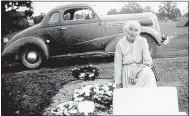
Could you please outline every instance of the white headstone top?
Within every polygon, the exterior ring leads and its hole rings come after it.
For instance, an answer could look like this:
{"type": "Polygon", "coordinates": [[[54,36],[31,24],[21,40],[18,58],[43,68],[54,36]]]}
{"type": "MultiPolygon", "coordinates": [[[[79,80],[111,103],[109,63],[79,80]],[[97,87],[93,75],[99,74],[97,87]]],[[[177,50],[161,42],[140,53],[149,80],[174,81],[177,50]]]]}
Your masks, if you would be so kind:
{"type": "Polygon", "coordinates": [[[113,114],[116,115],[159,115],[163,114],[164,115],[179,115],[186,115],[186,113],[179,113],[178,104],[177,91],[176,87],[162,87],[148,88],[144,87],[140,88],[139,87],[137,88],[127,88],[115,89],[113,95],[113,114]]]}
{"type": "Polygon", "coordinates": [[[95,108],[94,102],[88,101],[82,101],[78,103],[78,109],[80,113],[85,113],[83,114],[88,115],[88,113],[93,113],[94,112],[94,108],[95,108]]]}

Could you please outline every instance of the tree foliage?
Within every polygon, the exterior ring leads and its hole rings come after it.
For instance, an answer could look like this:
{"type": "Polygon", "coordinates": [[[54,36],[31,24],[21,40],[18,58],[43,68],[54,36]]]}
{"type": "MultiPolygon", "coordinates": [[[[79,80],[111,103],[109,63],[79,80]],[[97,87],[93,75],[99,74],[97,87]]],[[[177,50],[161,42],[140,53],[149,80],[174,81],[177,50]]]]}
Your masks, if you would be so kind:
{"type": "Polygon", "coordinates": [[[180,10],[181,9],[175,8],[174,10],[173,8],[170,14],[169,18],[172,19],[176,17],[181,17],[182,16],[180,10]]]}
{"type": "Polygon", "coordinates": [[[181,16],[180,8],[179,10],[177,7],[177,3],[176,3],[172,1],[167,1],[169,2],[161,2],[161,4],[159,6],[159,15],[161,20],[165,20],[165,18],[169,19],[173,19],[181,16]]]}
{"type": "Polygon", "coordinates": [[[154,12],[150,6],[145,6],[144,11],[145,12],[153,12],[154,14],[154,12]]]}
{"type": "Polygon", "coordinates": [[[41,22],[45,15],[45,13],[41,13],[39,16],[35,16],[33,17],[34,23],[35,24],[37,24],[41,22]]]}
{"type": "Polygon", "coordinates": [[[106,13],[109,15],[116,14],[120,13],[114,8],[112,9],[111,9],[106,13]]]}
{"type": "Polygon", "coordinates": [[[123,7],[122,7],[118,12],[115,8],[108,11],[107,13],[108,15],[117,14],[128,14],[137,13],[150,12],[155,13],[157,17],[158,17],[159,20],[171,19],[175,19],[178,20],[180,16],[181,18],[181,13],[179,8],[177,8],[177,3],[173,2],[174,1],[169,1],[167,2],[163,1],[159,6],[159,13],[156,13],[154,12],[150,6],[145,6],[143,9],[138,3],[134,2],[129,2],[123,7]]]}
{"type": "Polygon", "coordinates": [[[121,9],[119,13],[121,14],[125,14],[138,13],[142,13],[144,10],[143,9],[138,3],[134,2],[128,2],[128,4],[124,4],[126,5],[122,8],[121,9]]]}
{"type": "Polygon", "coordinates": [[[117,9],[112,9],[107,12],[108,15],[117,14],[125,14],[138,13],[147,12],[151,12],[152,11],[150,7],[148,7],[145,9],[142,8],[138,3],[134,2],[128,2],[128,3],[124,5],[125,6],[121,8],[120,11],[115,10],[117,9]]]}
{"type": "MultiPolygon", "coordinates": [[[[25,8],[26,10],[24,12],[24,17],[31,17],[33,14],[33,8],[32,3],[34,2],[30,1],[2,1],[1,4],[2,21],[2,31],[3,35],[5,33],[9,33],[15,31],[15,28],[20,28],[18,25],[17,25],[14,23],[18,21],[19,23],[22,22],[18,17],[22,15],[23,14],[17,11],[21,8],[25,8]],[[17,14],[16,16],[12,16],[16,14],[17,14]]],[[[26,26],[22,27],[21,28],[27,28],[26,27],[26,26]]],[[[24,22],[25,25],[28,22],[24,22]]],[[[22,18],[21,20],[23,20],[22,18]]],[[[25,19],[24,21],[26,21],[25,19]]]]}
{"type": "Polygon", "coordinates": [[[33,10],[32,1],[2,1],[1,4],[1,13],[4,14],[9,14],[10,12],[14,12],[18,10],[19,8],[24,7],[28,9],[26,10],[25,11],[26,16],[32,16],[33,12],[33,10]]]}

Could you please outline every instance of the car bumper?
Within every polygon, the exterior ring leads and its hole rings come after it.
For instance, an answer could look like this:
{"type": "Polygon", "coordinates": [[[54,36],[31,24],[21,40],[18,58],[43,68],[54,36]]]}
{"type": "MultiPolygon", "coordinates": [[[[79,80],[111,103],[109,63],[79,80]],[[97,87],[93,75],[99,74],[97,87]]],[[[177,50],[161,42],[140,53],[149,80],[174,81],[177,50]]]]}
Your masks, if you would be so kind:
{"type": "Polygon", "coordinates": [[[161,43],[162,44],[166,44],[164,43],[168,44],[170,39],[174,38],[173,37],[173,35],[169,35],[169,36],[164,37],[160,37],[162,38],[161,43]]]}
{"type": "Polygon", "coordinates": [[[166,39],[167,41],[167,37],[160,37],[162,38],[161,43],[163,43],[166,39]]]}

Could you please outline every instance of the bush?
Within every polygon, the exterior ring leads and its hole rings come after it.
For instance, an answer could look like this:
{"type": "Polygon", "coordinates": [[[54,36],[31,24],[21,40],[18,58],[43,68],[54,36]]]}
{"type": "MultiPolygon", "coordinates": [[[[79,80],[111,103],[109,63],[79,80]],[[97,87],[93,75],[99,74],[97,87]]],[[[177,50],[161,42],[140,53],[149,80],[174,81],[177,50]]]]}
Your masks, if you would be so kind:
{"type": "Polygon", "coordinates": [[[16,31],[25,29],[29,27],[29,26],[28,22],[26,18],[19,18],[21,19],[17,19],[13,21],[13,27],[15,27],[15,31],[14,32],[16,31]]]}
{"type": "Polygon", "coordinates": [[[21,11],[19,12],[14,11],[10,11],[5,13],[4,14],[2,18],[2,34],[8,34],[18,31],[28,28],[29,26],[27,19],[27,17],[25,13],[21,11]]]}
{"type": "Polygon", "coordinates": [[[34,19],[34,24],[37,24],[41,22],[44,17],[44,15],[38,15],[40,16],[35,16],[34,19]]]}

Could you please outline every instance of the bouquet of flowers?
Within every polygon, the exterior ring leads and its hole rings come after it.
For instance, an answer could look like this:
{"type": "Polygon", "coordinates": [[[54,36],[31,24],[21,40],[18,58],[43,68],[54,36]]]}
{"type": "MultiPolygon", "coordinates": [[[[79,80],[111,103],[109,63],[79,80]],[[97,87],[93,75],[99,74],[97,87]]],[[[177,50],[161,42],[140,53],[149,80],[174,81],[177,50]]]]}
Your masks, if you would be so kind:
{"type": "Polygon", "coordinates": [[[98,77],[99,73],[99,69],[96,67],[92,65],[88,65],[88,66],[77,68],[72,69],[72,75],[74,78],[87,81],[88,80],[94,80],[98,77]]]}
{"type": "Polygon", "coordinates": [[[109,85],[93,85],[95,86],[89,85],[85,86],[80,89],[75,89],[74,92],[73,100],[76,102],[85,101],[85,100],[89,101],[93,101],[95,105],[95,108],[97,112],[100,111],[104,111],[111,110],[112,108],[113,94],[113,90],[115,89],[112,84],[107,84],[109,85]]]}

